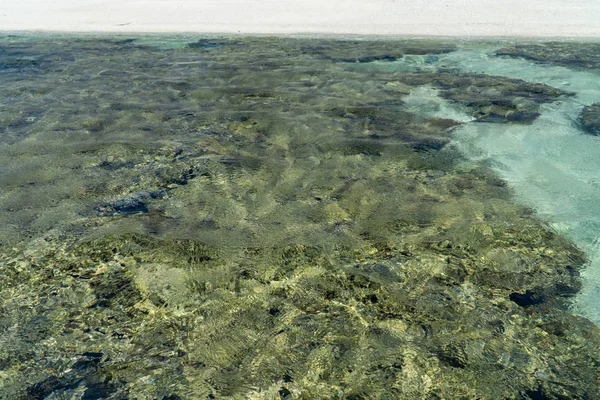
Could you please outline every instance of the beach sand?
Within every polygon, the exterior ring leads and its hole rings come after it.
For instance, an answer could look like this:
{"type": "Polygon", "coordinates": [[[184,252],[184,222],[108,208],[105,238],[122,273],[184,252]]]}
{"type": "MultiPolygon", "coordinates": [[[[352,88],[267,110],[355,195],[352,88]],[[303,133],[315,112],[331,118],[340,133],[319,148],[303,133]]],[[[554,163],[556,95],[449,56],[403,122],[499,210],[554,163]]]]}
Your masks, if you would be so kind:
{"type": "Polygon", "coordinates": [[[600,3],[596,0],[483,0],[430,0],[423,2],[404,0],[326,0],[172,0],[57,0],[50,2],[46,0],[3,0],[0,15],[0,31],[126,32],[163,32],[269,34],[411,35],[418,36],[527,37],[600,37],[600,3]]]}

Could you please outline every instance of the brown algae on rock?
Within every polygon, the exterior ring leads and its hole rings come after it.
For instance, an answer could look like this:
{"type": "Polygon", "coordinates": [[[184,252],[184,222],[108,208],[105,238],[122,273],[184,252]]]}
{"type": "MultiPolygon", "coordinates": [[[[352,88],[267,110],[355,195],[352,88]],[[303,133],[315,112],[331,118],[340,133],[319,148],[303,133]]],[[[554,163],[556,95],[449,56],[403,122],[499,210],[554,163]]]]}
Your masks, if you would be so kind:
{"type": "Polygon", "coordinates": [[[261,38],[204,38],[173,49],[162,49],[133,40],[5,37],[0,70],[3,88],[0,143],[2,239],[0,305],[0,397],[22,399],[66,398],[147,399],[253,398],[354,399],[529,399],[544,398],[581,399],[599,397],[600,332],[595,324],[568,312],[568,299],[580,290],[579,270],[586,261],[582,253],[511,200],[510,190],[485,167],[465,167],[446,144],[457,121],[420,115],[404,109],[403,97],[424,84],[437,88],[441,97],[465,107],[477,119],[494,123],[527,123],[536,118],[538,105],[559,100],[570,93],[539,84],[479,74],[456,75],[428,66],[419,72],[408,73],[370,69],[369,62],[400,58],[407,54],[439,54],[455,50],[452,42],[388,41],[383,42],[261,38]]]}

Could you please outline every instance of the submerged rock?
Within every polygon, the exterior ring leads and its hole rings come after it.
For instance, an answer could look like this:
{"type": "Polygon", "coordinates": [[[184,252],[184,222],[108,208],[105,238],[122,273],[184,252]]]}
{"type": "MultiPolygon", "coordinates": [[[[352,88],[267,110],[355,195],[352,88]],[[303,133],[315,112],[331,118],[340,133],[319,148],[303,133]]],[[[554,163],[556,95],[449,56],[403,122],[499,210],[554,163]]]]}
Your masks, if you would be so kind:
{"type": "Polygon", "coordinates": [[[101,362],[103,354],[99,352],[86,352],[76,357],[77,361],[68,369],[63,373],[57,376],[53,375],[27,388],[26,392],[27,394],[26,399],[31,400],[40,400],[57,397],[72,397],[78,391],[83,393],[80,398],[88,400],[107,399],[117,391],[117,384],[98,372],[102,366],[101,362]]]}
{"type": "Polygon", "coordinates": [[[130,196],[104,203],[96,207],[95,209],[100,215],[105,216],[130,215],[145,214],[149,212],[148,203],[150,200],[164,197],[166,192],[165,190],[158,190],[160,191],[146,192],[140,192],[130,196]]]}
{"type": "Polygon", "coordinates": [[[503,123],[529,123],[539,117],[539,105],[559,100],[562,96],[572,96],[573,93],[554,88],[546,85],[528,82],[518,79],[478,74],[462,74],[443,72],[436,72],[432,73],[408,73],[399,77],[400,82],[410,85],[432,85],[440,90],[440,95],[449,100],[460,103],[470,109],[475,120],[480,122],[503,123]]]}
{"type": "MultiPolygon", "coordinates": [[[[273,50],[282,50],[289,56],[314,56],[336,62],[349,62],[366,63],[376,61],[393,61],[406,55],[431,55],[447,53],[456,50],[456,46],[450,42],[446,41],[406,40],[398,40],[394,41],[384,40],[373,41],[369,40],[342,40],[320,39],[297,39],[292,41],[273,38],[270,44],[273,50]]],[[[229,39],[225,38],[203,39],[188,44],[189,48],[205,50],[229,50],[246,46],[250,47],[260,45],[264,40],[245,37],[247,38],[229,39]]]]}
{"type": "Polygon", "coordinates": [[[457,48],[452,44],[447,42],[431,41],[386,41],[388,40],[376,41],[340,40],[307,40],[302,48],[302,52],[319,56],[337,62],[349,62],[366,63],[376,61],[393,61],[404,56],[406,54],[414,55],[435,54],[441,54],[454,51],[457,48]]]}
{"type": "Polygon", "coordinates": [[[147,192],[133,196],[120,199],[100,205],[96,209],[100,214],[104,216],[127,215],[144,214],[149,212],[146,202],[151,197],[147,192]]]}
{"type": "Polygon", "coordinates": [[[568,67],[595,69],[600,68],[600,44],[596,43],[575,43],[570,41],[568,42],[551,42],[539,44],[523,44],[504,47],[496,51],[496,55],[503,56],[517,57],[537,61],[551,63],[568,67]]]}
{"type": "Polygon", "coordinates": [[[196,49],[209,50],[222,49],[226,47],[231,47],[241,45],[241,42],[237,40],[219,39],[210,39],[204,38],[188,44],[188,48],[196,49]]]}
{"type": "Polygon", "coordinates": [[[545,303],[545,298],[543,295],[539,295],[529,290],[522,294],[520,293],[513,293],[509,295],[510,300],[522,307],[529,307],[545,303]]]}
{"type": "Polygon", "coordinates": [[[595,135],[600,135],[600,103],[594,103],[584,107],[581,113],[580,120],[581,126],[584,131],[590,134],[595,135]]]}

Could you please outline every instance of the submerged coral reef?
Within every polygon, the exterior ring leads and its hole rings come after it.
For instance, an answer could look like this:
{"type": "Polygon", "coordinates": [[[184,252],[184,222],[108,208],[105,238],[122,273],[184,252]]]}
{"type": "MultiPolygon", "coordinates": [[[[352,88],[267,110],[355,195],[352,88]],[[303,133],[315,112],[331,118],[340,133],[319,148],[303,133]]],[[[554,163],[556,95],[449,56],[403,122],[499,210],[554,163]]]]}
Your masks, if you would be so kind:
{"type": "Polygon", "coordinates": [[[451,42],[387,41],[380,42],[266,38],[205,38],[184,44],[151,38],[127,39],[5,37],[0,55],[1,97],[0,207],[2,248],[0,252],[0,397],[15,399],[277,399],[592,399],[600,396],[600,330],[593,323],[568,311],[569,300],[580,288],[579,272],[586,260],[582,252],[537,220],[531,211],[512,202],[509,188],[484,166],[466,165],[448,145],[450,130],[461,122],[409,112],[403,99],[420,86],[435,87],[441,97],[465,109],[478,121],[508,124],[528,123],[537,117],[540,104],[558,101],[571,93],[539,84],[480,74],[458,74],[426,66],[413,73],[369,68],[369,64],[416,54],[433,56],[455,50],[451,42]]]}
{"type": "Polygon", "coordinates": [[[594,135],[600,135],[600,103],[594,103],[584,107],[581,114],[580,120],[582,128],[584,131],[594,135]]]}
{"type": "Polygon", "coordinates": [[[600,68],[600,43],[593,42],[585,43],[579,43],[570,41],[556,42],[528,43],[518,44],[504,47],[496,51],[497,55],[523,58],[536,61],[550,63],[572,68],[591,69],[596,69],[600,68]]]}

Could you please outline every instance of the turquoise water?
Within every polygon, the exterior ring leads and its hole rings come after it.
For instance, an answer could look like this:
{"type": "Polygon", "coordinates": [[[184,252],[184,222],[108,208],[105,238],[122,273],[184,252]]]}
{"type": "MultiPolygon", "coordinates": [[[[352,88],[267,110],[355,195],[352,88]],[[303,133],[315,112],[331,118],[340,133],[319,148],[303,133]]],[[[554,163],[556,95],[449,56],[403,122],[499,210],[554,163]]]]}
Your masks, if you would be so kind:
{"type": "Polygon", "coordinates": [[[0,35],[0,388],[0,399],[589,399],[600,398],[598,216],[598,136],[594,136],[595,103],[600,101],[600,48],[594,43],[477,42],[446,40],[137,36],[125,37],[0,35]]]}
{"type": "Polygon", "coordinates": [[[582,130],[578,123],[582,107],[595,103],[600,99],[600,72],[596,70],[578,69],[515,59],[500,59],[494,55],[494,47],[476,47],[457,52],[439,61],[445,64],[454,65],[462,72],[476,72],[511,77],[548,85],[573,92],[575,96],[565,99],[560,102],[541,106],[541,116],[531,125],[508,128],[494,124],[474,123],[464,125],[454,131],[454,143],[470,160],[486,162],[514,188],[517,200],[536,210],[536,214],[559,232],[573,239],[590,256],[590,262],[583,273],[584,288],[576,300],[576,310],[600,324],[600,137],[589,135],[582,130]]]}
{"type": "MultiPolygon", "coordinates": [[[[444,67],[467,73],[481,73],[518,79],[543,84],[573,92],[574,96],[541,107],[541,115],[530,125],[508,126],[477,121],[465,110],[439,96],[435,87],[412,92],[405,99],[413,109],[422,114],[454,119],[465,123],[453,131],[453,145],[472,162],[482,162],[494,169],[515,191],[516,200],[534,209],[539,218],[547,222],[558,232],[570,238],[591,257],[588,266],[583,273],[584,287],[573,306],[578,312],[600,323],[600,241],[600,201],[600,138],[586,133],[579,124],[581,109],[600,100],[600,74],[597,68],[570,68],[541,62],[496,56],[497,45],[466,44],[459,50],[430,62],[432,68],[444,67]]],[[[415,70],[415,64],[424,60],[404,59],[392,65],[382,65],[384,69],[395,68],[400,71],[415,70]]]]}

